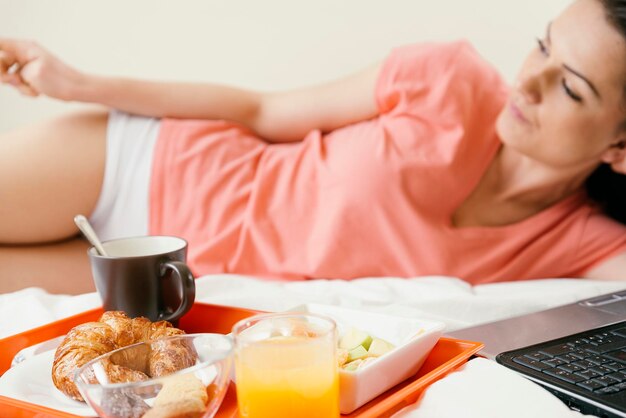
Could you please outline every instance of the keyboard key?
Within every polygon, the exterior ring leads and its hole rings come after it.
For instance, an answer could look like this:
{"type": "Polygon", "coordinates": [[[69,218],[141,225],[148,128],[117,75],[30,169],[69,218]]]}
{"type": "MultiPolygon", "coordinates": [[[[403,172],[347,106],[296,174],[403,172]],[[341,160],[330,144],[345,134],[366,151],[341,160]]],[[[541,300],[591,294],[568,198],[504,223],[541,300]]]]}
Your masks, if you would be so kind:
{"type": "Polygon", "coordinates": [[[613,343],[622,342],[624,346],[623,348],[626,348],[626,338],[622,336],[616,335],[611,335],[605,338],[604,337],[604,342],[607,343],[613,343]]]}
{"type": "Polygon", "coordinates": [[[619,383],[612,386],[614,387],[620,390],[620,391],[626,389],[626,382],[623,382],[619,383]]]}
{"type": "Polygon", "coordinates": [[[606,358],[606,357],[599,355],[592,355],[594,356],[587,357],[586,360],[599,365],[605,363],[610,362],[611,360],[606,358]]]}
{"type": "Polygon", "coordinates": [[[564,361],[557,358],[553,358],[548,360],[543,360],[542,362],[552,368],[555,367],[557,367],[568,363],[564,361]]]}
{"type": "Polygon", "coordinates": [[[581,359],[584,359],[589,357],[593,355],[593,354],[587,352],[578,348],[577,349],[573,349],[569,354],[569,355],[577,357],[581,359]]]}
{"type": "Polygon", "coordinates": [[[578,338],[572,342],[569,342],[566,344],[572,347],[575,347],[589,343],[589,340],[585,338],[578,338]]]}
{"type": "Polygon", "coordinates": [[[626,382],[626,374],[622,372],[616,372],[606,375],[616,380],[621,383],[622,382],[626,382]]]}
{"type": "Polygon", "coordinates": [[[622,328],[615,329],[610,332],[613,334],[618,335],[624,337],[626,337],[626,327],[622,327],[622,328]]]}
{"type": "Polygon", "coordinates": [[[558,368],[566,371],[570,373],[575,373],[573,372],[581,371],[585,370],[585,369],[581,367],[574,364],[566,364],[558,367],[558,368]]]}
{"type": "Polygon", "coordinates": [[[586,369],[597,366],[596,365],[596,364],[589,361],[585,359],[586,360],[582,360],[572,363],[573,364],[579,366],[585,369],[586,369]]]}
{"type": "Polygon", "coordinates": [[[596,346],[581,346],[581,349],[596,354],[602,354],[617,350],[623,349],[625,345],[623,341],[618,341],[614,342],[604,343],[596,346]]]}
{"type": "Polygon", "coordinates": [[[548,369],[541,371],[544,373],[562,380],[574,384],[586,380],[586,378],[578,375],[570,373],[564,370],[554,368],[552,369],[548,369]]]}
{"type": "Polygon", "coordinates": [[[609,386],[614,384],[618,382],[617,381],[607,376],[600,376],[602,377],[594,378],[593,381],[594,381],[601,384],[605,386],[609,386]]]}
{"type": "Polygon", "coordinates": [[[605,357],[609,358],[616,361],[623,363],[626,363],[626,352],[624,351],[616,351],[605,354],[605,357]]]}
{"type": "Polygon", "coordinates": [[[620,391],[620,389],[614,386],[608,386],[610,387],[605,387],[594,391],[595,394],[604,395],[608,394],[612,394],[616,393],[620,391]]]}
{"type": "Polygon", "coordinates": [[[530,359],[539,361],[551,358],[551,357],[545,354],[538,352],[535,352],[524,355],[530,359]]]}
{"type": "Polygon", "coordinates": [[[596,372],[590,369],[586,369],[588,370],[578,371],[580,372],[575,372],[575,374],[580,376],[586,379],[591,379],[602,376],[602,374],[596,372]]]}
{"type": "Polygon", "coordinates": [[[539,350],[539,352],[540,352],[547,355],[551,357],[555,357],[561,355],[569,353],[571,351],[571,347],[570,347],[566,344],[561,344],[553,346],[545,347],[539,350]]]}
{"type": "MultiPolygon", "coordinates": [[[[576,356],[569,353],[567,354],[561,355],[557,357],[556,358],[564,361],[568,363],[574,362],[579,360],[580,358],[576,356]]],[[[604,360],[607,361],[609,360],[604,360]]]]}
{"type": "Polygon", "coordinates": [[[584,388],[588,390],[592,391],[604,388],[605,387],[601,384],[592,380],[585,380],[587,381],[577,382],[576,385],[584,388]]]}
{"type": "Polygon", "coordinates": [[[590,339],[589,344],[593,346],[597,346],[605,343],[606,341],[602,339],[590,339]]]}
{"type": "Polygon", "coordinates": [[[621,363],[613,361],[608,362],[601,365],[614,371],[618,371],[622,370],[626,368],[626,364],[621,363]]]}
{"type": "Polygon", "coordinates": [[[589,343],[589,344],[582,345],[578,347],[577,348],[593,355],[597,354],[597,353],[589,351],[590,349],[594,349],[598,346],[589,343]]]}
{"type": "Polygon", "coordinates": [[[601,365],[598,365],[589,369],[590,370],[594,371],[603,375],[609,374],[613,372],[613,370],[609,368],[605,367],[601,365]]]}
{"type": "Polygon", "coordinates": [[[514,362],[520,364],[538,371],[541,371],[550,368],[550,366],[543,364],[541,361],[535,360],[530,359],[525,356],[520,356],[512,358],[514,362]]]}

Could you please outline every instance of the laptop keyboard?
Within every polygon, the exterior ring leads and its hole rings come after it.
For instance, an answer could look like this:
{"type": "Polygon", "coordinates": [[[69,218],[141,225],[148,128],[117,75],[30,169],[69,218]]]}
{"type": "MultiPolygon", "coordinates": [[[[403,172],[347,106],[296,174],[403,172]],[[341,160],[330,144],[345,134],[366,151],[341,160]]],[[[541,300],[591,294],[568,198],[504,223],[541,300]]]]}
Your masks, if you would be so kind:
{"type": "Polygon", "coordinates": [[[561,339],[558,344],[542,346],[536,350],[511,358],[514,362],[569,383],[596,394],[612,394],[626,390],[626,326],[595,334],[586,334],[582,338],[579,334],[572,336],[571,342],[561,339]]]}

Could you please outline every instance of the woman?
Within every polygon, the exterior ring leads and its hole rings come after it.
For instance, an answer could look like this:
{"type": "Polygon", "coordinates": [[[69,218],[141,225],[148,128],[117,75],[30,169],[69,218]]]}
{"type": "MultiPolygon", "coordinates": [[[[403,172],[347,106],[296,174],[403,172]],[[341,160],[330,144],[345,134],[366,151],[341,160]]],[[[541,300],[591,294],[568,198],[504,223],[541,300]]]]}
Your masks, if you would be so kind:
{"type": "Polygon", "coordinates": [[[29,130],[4,135],[0,141],[0,194],[11,197],[0,207],[0,243],[19,244],[61,240],[77,233],[71,220],[76,213],[87,213],[104,238],[151,233],[180,235],[190,242],[190,263],[197,274],[229,272],[286,278],[350,278],[372,276],[452,275],[473,283],[551,277],[626,279],[626,227],[604,215],[589,196],[595,197],[609,213],[624,216],[605,201],[607,193],[585,192],[585,183],[604,186],[600,171],[625,172],[626,116],[624,91],[626,68],[626,1],[577,0],[552,22],[524,64],[512,90],[464,41],[442,45],[416,45],[399,48],[381,63],[351,77],[323,86],[276,94],[265,94],[216,85],[169,84],[97,77],[75,71],[35,44],[9,40],[0,40],[2,81],[31,96],[42,94],[63,100],[99,103],[126,113],[81,113],[29,130]]]}

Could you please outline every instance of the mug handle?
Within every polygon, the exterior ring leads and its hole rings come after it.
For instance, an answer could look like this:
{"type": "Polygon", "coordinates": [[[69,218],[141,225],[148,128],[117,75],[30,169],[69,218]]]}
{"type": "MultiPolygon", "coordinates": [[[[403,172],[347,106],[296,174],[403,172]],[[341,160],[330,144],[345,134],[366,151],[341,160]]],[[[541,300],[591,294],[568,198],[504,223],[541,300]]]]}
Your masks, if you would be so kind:
{"type": "Polygon", "coordinates": [[[158,320],[172,321],[176,321],[191,309],[195,299],[195,282],[194,277],[189,268],[185,263],[178,261],[167,261],[162,264],[160,269],[161,277],[164,277],[168,270],[172,270],[179,279],[181,284],[182,292],[182,298],[181,305],[172,313],[168,315],[160,312],[158,320]]]}

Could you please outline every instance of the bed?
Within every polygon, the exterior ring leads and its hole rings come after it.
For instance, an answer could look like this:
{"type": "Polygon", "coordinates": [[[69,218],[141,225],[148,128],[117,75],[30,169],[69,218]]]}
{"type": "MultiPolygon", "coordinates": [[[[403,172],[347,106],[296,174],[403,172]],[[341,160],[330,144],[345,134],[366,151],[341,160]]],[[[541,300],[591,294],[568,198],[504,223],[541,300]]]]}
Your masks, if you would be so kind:
{"type": "MultiPolygon", "coordinates": [[[[445,321],[447,331],[548,308],[613,291],[626,289],[626,283],[571,279],[553,279],[499,283],[473,286],[457,278],[432,276],[407,279],[389,277],[385,278],[366,278],[349,281],[314,280],[303,282],[284,282],[262,281],[250,277],[231,275],[211,275],[197,279],[197,301],[272,311],[286,310],[305,303],[320,303],[378,312],[445,321]]],[[[577,415],[549,393],[491,361],[478,358],[471,361],[457,372],[449,375],[429,388],[419,402],[396,414],[396,417],[457,417],[520,417],[535,416],[568,417],[577,415]]],[[[27,288],[17,292],[0,295],[0,318],[20,318],[20,321],[4,320],[0,323],[0,338],[14,334],[100,305],[98,293],[89,293],[73,296],[50,294],[40,288],[27,288]]]]}

